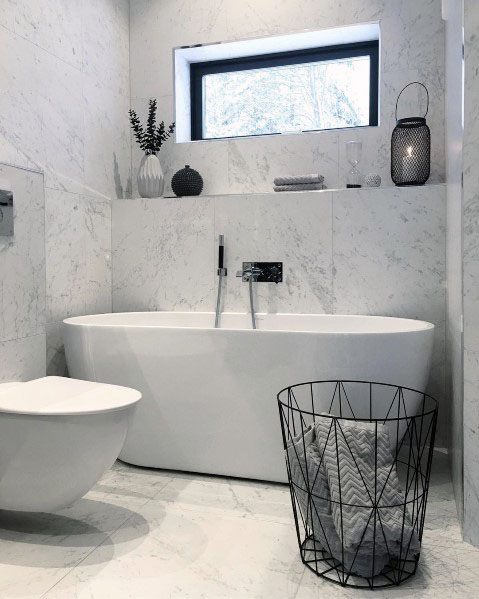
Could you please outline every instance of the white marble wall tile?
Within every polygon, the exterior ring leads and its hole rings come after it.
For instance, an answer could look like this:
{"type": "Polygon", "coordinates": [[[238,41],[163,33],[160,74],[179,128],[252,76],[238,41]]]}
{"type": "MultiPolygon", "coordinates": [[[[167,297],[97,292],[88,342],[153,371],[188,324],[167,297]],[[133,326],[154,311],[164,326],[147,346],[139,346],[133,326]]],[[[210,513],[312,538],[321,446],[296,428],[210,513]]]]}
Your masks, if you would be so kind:
{"type": "Polygon", "coordinates": [[[338,187],[338,154],[337,131],[325,131],[318,133],[309,133],[294,135],[265,136],[246,139],[231,140],[228,144],[228,188],[230,193],[255,193],[273,191],[273,179],[278,176],[294,175],[304,173],[321,173],[325,178],[325,183],[329,189],[338,187]]]}
{"type": "Polygon", "coordinates": [[[119,96],[129,96],[129,0],[82,0],[82,67],[83,73],[98,81],[115,89],[119,96]]]}
{"type": "Polygon", "coordinates": [[[130,28],[131,52],[130,53],[132,96],[147,98],[173,93],[173,48],[185,45],[215,41],[221,41],[227,38],[226,23],[226,13],[224,9],[224,0],[210,0],[206,2],[193,2],[189,1],[179,4],[173,0],[166,0],[160,4],[146,0],[136,0],[131,3],[130,28]]]}
{"type": "Polygon", "coordinates": [[[124,0],[109,0],[61,3],[55,0],[54,4],[42,1],[34,6],[24,0],[20,0],[13,9],[15,19],[14,30],[0,29],[2,56],[0,63],[0,83],[3,90],[0,99],[0,159],[21,166],[34,165],[44,171],[46,186],[76,193],[99,194],[117,197],[128,194],[131,149],[129,139],[128,111],[129,103],[129,4],[124,0]]]}
{"type": "Polygon", "coordinates": [[[433,71],[442,77],[444,72],[444,23],[442,19],[441,4],[440,0],[419,0],[413,3],[409,0],[398,0],[394,2],[384,2],[380,21],[383,39],[383,68],[387,71],[393,71],[399,68],[410,68],[412,64],[417,68],[428,72],[433,71]]]}
{"type": "Polygon", "coordinates": [[[406,189],[392,188],[380,190],[347,190],[338,192],[333,202],[333,261],[335,274],[333,280],[333,310],[337,313],[373,314],[423,319],[432,322],[436,325],[433,362],[430,391],[441,403],[441,417],[438,443],[445,444],[447,440],[445,427],[449,417],[450,405],[444,401],[445,298],[445,185],[431,186],[406,189]]]}
{"type": "Polygon", "coordinates": [[[131,142],[128,122],[129,98],[127,94],[119,94],[117,89],[107,86],[100,80],[84,75],[82,80],[83,84],[82,93],[82,104],[84,120],[84,179],[87,194],[95,192],[111,198],[120,198],[131,197],[132,192],[130,171],[131,167],[131,142]]]}
{"type": "Polygon", "coordinates": [[[46,352],[45,333],[35,336],[0,342],[0,382],[21,381],[26,381],[45,376],[45,356],[46,352]]]}
{"type": "MultiPolygon", "coordinates": [[[[35,168],[44,172],[47,191],[46,240],[48,291],[49,351],[62,353],[59,338],[53,334],[54,325],[70,314],[111,311],[111,197],[128,197],[131,193],[131,147],[128,118],[129,98],[129,2],[125,0],[40,1],[32,4],[24,0],[5,0],[0,7],[0,88],[0,160],[19,166],[35,168]]],[[[0,268],[7,272],[2,278],[0,340],[33,335],[45,330],[45,217],[37,218],[40,209],[36,201],[29,197],[29,204],[18,201],[16,234],[12,244],[0,252],[0,268]]],[[[55,372],[62,370],[59,362],[55,372]]]]}
{"type": "Polygon", "coordinates": [[[2,48],[0,64],[0,86],[2,90],[0,97],[0,127],[1,151],[0,160],[17,163],[25,167],[27,162],[43,165],[46,151],[45,140],[43,134],[43,119],[42,106],[37,102],[35,90],[45,85],[40,76],[37,66],[37,48],[4,28],[0,28],[0,47],[2,48]]]}
{"type": "Polygon", "coordinates": [[[248,285],[234,275],[241,269],[243,261],[282,261],[284,270],[283,283],[277,285],[273,283],[257,284],[256,311],[264,312],[327,313],[331,311],[332,272],[332,235],[331,210],[332,194],[328,192],[302,193],[269,194],[253,196],[233,196],[215,199],[215,240],[219,234],[224,234],[226,247],[225,258],[229,274],[226,282],[223,309],[227,311],[249,312],[248,285]]]}
{"type": "Polygon", "coordinates": [[[111,210],[112,202],[108,201],[100,202],[95,198],[85,197],[83,203],[84,232],[85,270],[84,278],[85,292],[85,302],[84,311],[89,314],[98,313],[109,313],[112,309],[112,286],[111,243],[112,221],[111,210]]]}
{"type": "Polygon", "coordinates": [[[82,284],[82,267],[84,263],[83,226],[83,217],[80,200],[80,196],[56,190],[46,189],[46,252],[47,266],[46,270],[47,280],[47,322],[56,322],[66,317],[81,314],[85,303],[85,295],[82,284]]]}
{"type": "Polygon", "coordinates": [[[479,4],[470,0],[464,0],[465,50],[465,112],[463,158],[464,187],[463,228],[463,298],[464,320],[464,532],[466,540],[479,546],[479,466],[477,458],[478,452],[479,412],[477,408],[479,400],[479,378],[478,374],[479,354],[479,312],[477,300],[478,296],[479,266],[479,244],[477,240],[479,217],[479,171],[478,167],[479,151],[479,74],[477,67],[479,56],[479,40],[477,33],[479,26],[479,4]]]}
{"type": "Polygon", "coordinates": [[[37,0],[33,2],[26,0],[15,0],[15,33],[59,58],[74,67],[81,68],[82,53],[81,42],[81,24],[83,3],[76,0],[37,0]]]}
{"type": "Polygon", "coordinates": [[[111,311],[111,295],[110,232],[111,210],[109,201],[101,202],[97,199],[55,190],[47,190],[46,195],[47,314],[47,323],[59,322],[65,317],[90,313],[111,311]]]}
{"type": "Polygon", "coordinates": [[[373,314],[387,313],[392,316],[405,316],[430,319],[436,322],[444,321],[445,296],[445,188],[442,184],[405,189],[401,188],[351,190],[338,191],[333,200],[334,287],[334,312],[373,314]]]}
{"type": "Polygon", "coordinates": [[[232,0],[226,0],[223,5],[227,16],[228,39],[238,39],[265,36],[285,33],[285,28],[289,31],[299,31],[307,29],[322,28],[336,26],[339,18],[338,0],[302,0],[299,5],[288,0],[280,0],[274,3],[267,2],[259,3],[252,0],[239,3],[232,0]]]}
{"type": "Polygon", "coordinates": [[[0,25],[10,30],[10,31],[14,31],[15,23],[15,12],[16,0],[4,0],[0,6],[0,25]]]}
{"type": "MultiPolygon", "coordinates": [[[[463,459],[464,509],[464,523],[463,527],[464,539],[468,542],[477,546],[479,542],[479,493],[478,489],[479,467],[478,437],[479,425],[479,352],[476,344],[474,347],[466,345],[468,325],[465,320],[464,370],[463,444],[464,455],[463,459]]],[[[468,312],[465,305],[465,318],[468,312]]]]}
{"type": "Polygon", "coordinates": [[[213,201],[206,197],[193,198],[176,198],[113,202],[113,308],[115,312],[135,310],[170,310],[189,311],[210,310],[213,305],[214,284],[213,201]]]}
{"type": "Polygon", "coordinates": [[[84,118],[82,98],[82,76],[81,72],[46,52],[39,51],[36,58],[36,68],[41,77],[41,83],[35,91],[35,100],[41,110],[45,148],[44,166],[46,187],[75,190],[73,186],[83,183],[84,179],[84,118]]]}
{"type": "Polygon", "coordinates": [[[10,340],[37,335],[44,332],[45,316],[45,257],[44,234],[45,211],[44,204],[43,175],[11,167],[0,165],[0,177],[10,181],[14,195],[15,228],[13,237],[0,237],[0,340],[10,340]]]}

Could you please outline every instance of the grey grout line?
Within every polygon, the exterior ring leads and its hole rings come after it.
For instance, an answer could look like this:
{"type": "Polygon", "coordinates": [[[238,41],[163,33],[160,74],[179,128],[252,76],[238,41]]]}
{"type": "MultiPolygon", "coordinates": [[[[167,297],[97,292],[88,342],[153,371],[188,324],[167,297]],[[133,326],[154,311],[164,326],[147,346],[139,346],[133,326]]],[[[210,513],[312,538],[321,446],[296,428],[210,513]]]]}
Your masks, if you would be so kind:
{"type": "MultiPolygon", "coordinates": [[[[120,524],[114,530],[109,532],[101,542],[89,551],[70,568],[50,587],[40,596],[40,599],[46,598],[48,594],[51,591],[77,568],[90,556],[108,541],[112,542],[112,537],[120,530],[126,526],[131,519],[135,517],[136,513],[133,513],[120,524]]],[[[165,482],[154,496],[146,499],[145,502],[138,506],[139,508],[143,508],[157,496],[171,481],[171,479],[165,482]]],[[[114,543],[112,543],[113,547],[114,543]]]]}

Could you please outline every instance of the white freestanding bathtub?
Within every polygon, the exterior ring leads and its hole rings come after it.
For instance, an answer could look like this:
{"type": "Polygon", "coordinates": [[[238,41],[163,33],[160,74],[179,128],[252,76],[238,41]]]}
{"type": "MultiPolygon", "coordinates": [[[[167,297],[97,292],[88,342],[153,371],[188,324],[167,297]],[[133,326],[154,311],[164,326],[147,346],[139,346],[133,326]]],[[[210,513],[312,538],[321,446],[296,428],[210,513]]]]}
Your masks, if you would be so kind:
{"type": "Polygon", "coordinates": [[[342,379],[381,382],[404,386],[423,391],[427,385],[433,344],[434,325],[421,321],[382,317],[325,315],[258,314],[258,330],[250,330],[248,314],[222,314],[221,329],[213,329],[214,313],[146,312],[109,314],[71,318],[64,321],[64,340],[70,377],[125,386],[139,390],[143,397],[134,414],[120,458],[135,465],[279,481],[285,481],[286,477],[276,395],[284,387],[296,383],[325,379],[342,379]]]}

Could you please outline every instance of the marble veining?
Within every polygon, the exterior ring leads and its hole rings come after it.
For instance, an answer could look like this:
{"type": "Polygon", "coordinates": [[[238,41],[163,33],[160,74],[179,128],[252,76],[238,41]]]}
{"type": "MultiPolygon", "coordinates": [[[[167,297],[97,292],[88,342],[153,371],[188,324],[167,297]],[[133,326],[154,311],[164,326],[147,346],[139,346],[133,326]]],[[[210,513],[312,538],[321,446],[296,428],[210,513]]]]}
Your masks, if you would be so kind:
{"type": "Polygon", "coordinates": [[[228,272],[224,290],[223,311],[249,311],[248,286],[235,276],[243,261],[256,260],[284,261],[284,283],[258,285],[255,294],[256,310],[269,312],[382,314],[431,320],[437,327],[430,390],[441,402],[440,442],[445,444],[449,408],[444,398],[445,304],[445,186],[431,185],[405,191],[395,188],[289,193],[249,194],[225,196],[201,196],[197,198],[172,198],[113,202],[113,311],[144,310],[214,310],[217,277],[215,277],[217,236],[224,233],[226,242],[225,260],[228,272]]]}
{"type": "Polygon", "coordinates": [[[125,0],[87,0],[66,3],[41,0],[33,6],[25,0],[14,2],[7,0],[0,9],[0,43],[3,51],[0,66],[0,80],[3,91],[0,100],[0,159],[19,166],[35,166],[45,172],[45,186],[77,193],[98,194],[110,197],[124,197],[130,193],[130,147],[128,118],[129,94],[129,3],[125,0]]]}
{"type": "Polygon", "coordinates": [[[436,326],[434,352],[429,392],[441,401],[438,437],[446,441],[450,407],[444,397],[445,387],[444,359],[445,347],[445,242],[446,229],[445,186],[426,186],[408,189],[392,188],[386,193],[382,190],[352,190],[338,191],[333,202],[333,258],[335,273],[333,280],[334,310],[338,313],[387,314],[392,316],[417,318],[433,322],[436,326]]]}
{"type": "MultiPolygon", "coordinates": [[[[318,578],[304,567],[299,558],[288,489],[283,485],[137,468],[118,462],[88,494],[69,508],[55,513],[23,516],[0,514],[0,537],[3,549],[0,571],[0,596],[52,599],[81,598],[102,599],[106,596],[122,598],[178,597],[232,599],[276,597],[280,599],[319,599],[331,593],[340,598],[367,597],[367,592],[340,588],[318,578]]],[[[479,592],[478,551],[462,541],[444,454],[436,452],[418,574],[399,589],[374,592],[382,599],[397,597],[471,597],[479,592]]]]}
{"type": "Polygon", "coordinates": [[[179,199],[173,198],[117,202],[113,202],[113,305],[114,311],[161,310],[173,309],[187,311],[200,311],[208,308],[213,295],[214,275],[213,217],[214,207],[211,198],[200,197],[179,199]]]}
{"type": "Polygon", "coordinates": [[[111,201],[101,202],[97,199],[52,189],[46,189],[46,220],[47,292],[47,322],[51,323],[60,321],[68,316],[107,311],[111,311],[111,262],[110,257],[111,201]]]}
{"type": "Polygon", "coordinates": [[[224,301],[224,310],[244,312],[248,303],[248,285],[235,275],[244,260],[283,261],[283,283],[258,285],[256,289],[256,307],[259,312],[300,312],[327,313],[332,312],[332,237],[331,220],[333,193],[323,192],[305,196],[301,194],[285,193],[219,198],[215,198],[215,238],[224,233],[226,242],[225,264],[229,271],[225,286],[224,301]]]}
{"type": "Polygon", "coordinates": [[[44,241],[45,213],[43,179],[42,174],[0,164],[0,177],[11,181],[15,200],[15,236],[11,238],[0,237],[0,361],[2,365],[0,376],[0,382],[16,380],[25,380],[42,376],[45,372],[45,250],[44,241]]]}
{"type": "Polygon", "coordinates": [[[40,174],[0,165],[0,177],[7,179],[12,183],[15,201],[15,237],[0,237],[0,340],[4,341],[28,337],[44,333],[45,313],[45,261],[44,230],[45,210],[44,203],[43,176],[40,174]]]}
{"type": "MultiPolygon", "coordinates": [[[[378,127],[290,135],[266,136],[249,139],[220,140],[201,143],[169,144],[162,150],[161,163],[181,166],[181,155],[187,153],[190,163],[204,175],[207,194],[266,192],[272,190],[272,180],[276,175],[320,171],[325,175],[328,188],[344,187],[346,169],[343,144],[352,139],[362,139],[364,146],[361,167],[365,174],[380,173],[384,185],[390,185],[389,146],[394,120],[395,100],[402,87],[410,81],[423,81],[430,90],[430,104],[428,120],[432,135],[431,182],[441,182],[445,180],[444,112],[444,24],[442,20],[439,0],[420,0],[412,5],[409,0],[390,2],[383,0],[322,0],[318,2],[303,0],[295,4],[282,0],[278,3],[234,2],[230,0],[208,0],[200,5],[190,0],[180,4],[148,0],[135,0],[131,6],[131,34],[130,41],[132,102],[142,110],[150,97],[159,97],[162,118],[174,120],[174,99],[172,49],[182,45],[240,39],[375,21],[379,21],[381,29],[380,123],[378,127]],[[156,35],[160,27],[163,35],[156,35]]],[[[415,92],[404,97],[400,107],[408,117],[426,109],[415,92]]],[[[138,161],[134,156],[132,173],[136,173],[138,161]]]]}
{"type": "Polygon", "coordinates": [[[2,365],[0,382],[21,381],[26,381],[41,377],[45,375],[45,368],[46,342],[45,333],[23,338],[0,342],[0,360],[2,365]]]}
{"type": "Polygon", "coordinates": [[[479,74],[477,68],[479,56],[479,39],[477,35],[479,24],[479,6],[471,0],[464,1],[465,50],[465,114],[463,160],[464,183],[463,200],[463,296],[464,318],[464,510],[464,530],[465,538],[479,546],[479,462],[477,458],[478,451],[479,413],[478,407],[479,393],[479,377],[478,373],[479,357],[478,347],[479,335],[478,285],[479,275],[479,245],[477,241],[477,226],[479,222],[479,171],[477,167],[478,160],[479,124],[479,74]]]}
{"type": "Polygon", "coordinates": [[[130,99],[129,76],[129,0],[83,0],[79,2],[6,0],[0,3],[0,45],[2,49],[0,67],[0,160],[19,167],[36,169],[43,172],[40,208],[40,188],[30,195],[25,205],[23,199],[17,203],[18,223],[14,242],[5,248],[2,240],[0,250],[0,268],[5,270],[0,289],[0,341],[48,334],[48,374],[65,374],[63,351],[59,333],[59,323],[67,315],[111,311],[111,198],[131,197],[131,149],[128,113],[130,99]],[[43,206],[43,183],[46,189],[46,215],[43,206]],[[47,263],[45,284],[45,253],[47,263]]]}

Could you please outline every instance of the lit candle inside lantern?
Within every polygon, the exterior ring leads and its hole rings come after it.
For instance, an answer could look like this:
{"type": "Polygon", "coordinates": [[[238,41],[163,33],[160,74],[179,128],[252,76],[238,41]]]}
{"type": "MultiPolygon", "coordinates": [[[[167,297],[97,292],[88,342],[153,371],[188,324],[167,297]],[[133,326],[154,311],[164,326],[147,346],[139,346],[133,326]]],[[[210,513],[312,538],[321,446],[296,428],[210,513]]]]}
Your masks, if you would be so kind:
{"type": "Polygon", "coordinates": [[[402,163],[402,174],[403,182],[411,183],[415,181],[417,177],[415,165],[415,158],[413,155],[413,146],[408,146],[406,150],[406,154],[403,158],[402,163]]]}

